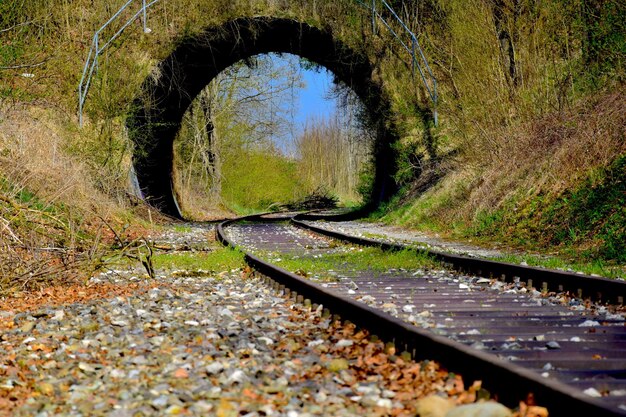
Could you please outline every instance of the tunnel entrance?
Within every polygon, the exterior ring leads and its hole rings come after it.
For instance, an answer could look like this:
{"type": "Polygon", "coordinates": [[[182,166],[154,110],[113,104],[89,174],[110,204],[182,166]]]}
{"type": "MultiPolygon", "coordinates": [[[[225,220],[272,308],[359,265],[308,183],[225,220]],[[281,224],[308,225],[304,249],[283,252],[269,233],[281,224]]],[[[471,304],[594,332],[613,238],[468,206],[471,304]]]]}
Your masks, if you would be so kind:
{"type": "Polygon", "coordinates": [[[374,155],[375,161],[375,173],[370,200],[373,205],[385,200],[395,192],[395,183],[393,179],[395,168],[391,145],[396,140],[396,133],[388,118],[389,106],[379,83],[373,77],[373,68],[366,56],[347,47],[327,32],[298,21],[279,18],[260,17],[236,19],[218,27],[209,28],[197,36],[185,40],[166,58],[143,84],[141,95],[136,99],[127,123],[130,137],[134,145],[133,164],[140,191],[147,202],[169,215],[181,218],[181,212],[177,204],[173,188],[173,144],[182,121],[183,115],[193,100],[219,73],[237,62],[256,55],[267,53],[288,53],[300,56],[328,69],[338,80],[351,88],[363,103],[368,117],[367,124],[375,135],[374,155]]]}

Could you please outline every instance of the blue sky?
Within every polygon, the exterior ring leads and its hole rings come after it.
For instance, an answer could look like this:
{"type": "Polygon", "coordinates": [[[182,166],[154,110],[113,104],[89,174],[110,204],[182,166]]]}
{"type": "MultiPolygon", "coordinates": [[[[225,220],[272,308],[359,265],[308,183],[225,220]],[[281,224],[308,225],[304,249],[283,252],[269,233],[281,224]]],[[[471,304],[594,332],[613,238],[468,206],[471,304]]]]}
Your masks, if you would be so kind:
{"type": "Polygon", "coordinates": [[[335,99],[328,100],[325,97],[332,87],[332,76],[327,70],[323,69],[316,71],[303,68],[301,71],[306,87],[299,92],[298,107],[295,119],[297,124],[302,127],[305,124],[308,117],[327,118],[335,113],[337,104],[335,99]]]}
{"type": "MultiPolygon", "coordinates": [[[[284,101],[285,110],[289,113],[292,124],[287,135],[282,135],[273,138],[274,142],[284,153],[289,154],[293,152],[293,141],[301,135],[308,120],[313,119],[319,120],[331,118],[337,110],[337,101],[333,98],[329,98],[329,94],[332,90],[333,84],[333,75],[323,67],[312,65],[301,65],[301,58],[291,54],[271,54],[269,61],[274,68],[289,67],[299,72],[304,87],[292,89],[292,100],[284,101]]],[[[275,85],[283,85],[283,80],[274,79],[275,85]]]]}
{"type": "MultiPolygon", "coordinates": [[[[284,129],[277,130],[271,138],[277,147],[286,154],[293,154],[295,140],[302,135],[307,122],[312,120],[317,121],[327,120],[333,118],[339,109],[337,99],[332,96],[334,75],[324,68],[311,63],[295,55],[271,53],[260,55],[263,65],[259,67],[266,75],[272,74],[268,84],[257,84],[268,88],[264,89],[265,93],[279,91],[281,95],[275,96],[277,102],[269,101],[267,105],[276,107],[267,108],[271,118],[277,111],[285,122],[284,129]]],[[[239,68],[245,77],[254,76],[254,67],[244,67],[239,68]]],[[[259,92],[254,87],[250,90],[243,89],[241,93],[245,96],[259,92]]],[[[266,77],[262,82],[268,82],[266,77]]]]}

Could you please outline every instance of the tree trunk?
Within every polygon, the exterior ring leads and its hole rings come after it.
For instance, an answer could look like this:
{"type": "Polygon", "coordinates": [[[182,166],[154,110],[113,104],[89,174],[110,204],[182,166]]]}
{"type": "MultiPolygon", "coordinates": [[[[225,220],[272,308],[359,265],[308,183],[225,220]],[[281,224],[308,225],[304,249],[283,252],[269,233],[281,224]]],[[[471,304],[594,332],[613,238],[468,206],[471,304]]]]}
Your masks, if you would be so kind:
{"type": "Polygon", "coordinates": [[[199,101],[203,116],[203,126],[205,142],[203,152],[205,161],[204,165],[210,181],[209,195],[213,198],[220,199],[222,188],[222,182],[221,161],[219,153],[219,142],[215,125],[213,109],[215,100],[213,100],[214,95],[213,86],[202,91],[199,101]]]}
{"type": "MultiPolygon", "coordinates": [[[[518,71],[517,71],[513,39],[507,26],[508,17],[505,9],[507,7],[504,0],[494,0],[492,7],[496,32],[498,39],[500,51],[507,79],[513,87],[517,87],[519,83],[518,71]]],[[[519,0],[513,0],[514,16],[513,20],[515,25],[520,7],[519,0]]]]}

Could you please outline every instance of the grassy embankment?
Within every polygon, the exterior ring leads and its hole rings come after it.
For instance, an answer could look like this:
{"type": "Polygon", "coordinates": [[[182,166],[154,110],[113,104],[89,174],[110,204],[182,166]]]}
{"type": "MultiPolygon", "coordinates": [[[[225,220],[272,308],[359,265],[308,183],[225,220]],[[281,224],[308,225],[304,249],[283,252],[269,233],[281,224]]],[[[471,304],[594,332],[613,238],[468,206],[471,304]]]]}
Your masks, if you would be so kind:
{"type": "Polygon", "coordinates": [[[374,216],[387,222],[439,233],[454,239],[467,239],[489,245],[502,241],[507,246],[542,254],[538,256],[512,257],[507,260],[551,267],[567,268],[611,276],[625,276],[626,246],[626,113],[624,60],[626,56],[626,7],[620,2],[551,1],[542,3],[522,2],[470,3],[453,1],[434,9],[426,29],[433,43],[440,47],[441,55],[437,59],[442,90],[441,127],[433,132],[438,152],[433,156],[409,140],[400,147],[404,192],[374,216]],[[423,156],[416,167],[416,154],[423,156]]]}

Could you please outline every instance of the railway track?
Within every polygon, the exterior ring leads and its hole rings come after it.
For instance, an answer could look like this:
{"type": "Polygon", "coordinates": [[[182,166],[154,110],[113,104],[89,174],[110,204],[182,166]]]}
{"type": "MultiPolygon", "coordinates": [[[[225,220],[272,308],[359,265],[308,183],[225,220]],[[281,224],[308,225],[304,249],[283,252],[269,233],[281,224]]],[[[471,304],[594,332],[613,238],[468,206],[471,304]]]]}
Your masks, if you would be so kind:
{"type": "Polygon", "coordinates": [[[360,244],[381,246],[390,250],[402,249],[398,245],[346,236],[295,220],[298,228],[285,222],[291,218],[251,216],[246,223],[226,222],[217,227],[218,239],[228,245],[240,247],[246,254],[246,259],[251,266],[293,295],[323,305],[339,316],[369,330],[383,339],[393,342],[399,351],[407,351],[415,357],[437,360],[452,371],[460,373],[469,380],[480,379],[488,390],[497,394],[500,400],[511,405],[531,391],[539,403],[549,408],[552,416],[626,416],[626,329],[623,315],[616,314],[613,307],[571,299],[565,294],[546,295],[526,287],[529,279],[544,287],[589,294],[589,298],[623,300],[624,283],[575,275],[570,283],[562,273],[508,265],[436,252],[430,255],[453,269],[471,271],[476,275],[435,269],[413,271],[394,269],[384,271],[358,270],[346,265],[333,269],[331,280],[318,280],[314,277],[304,278],[271,264],[282,256],[316,259],[346,248],[327,236],[360,244]]]}

